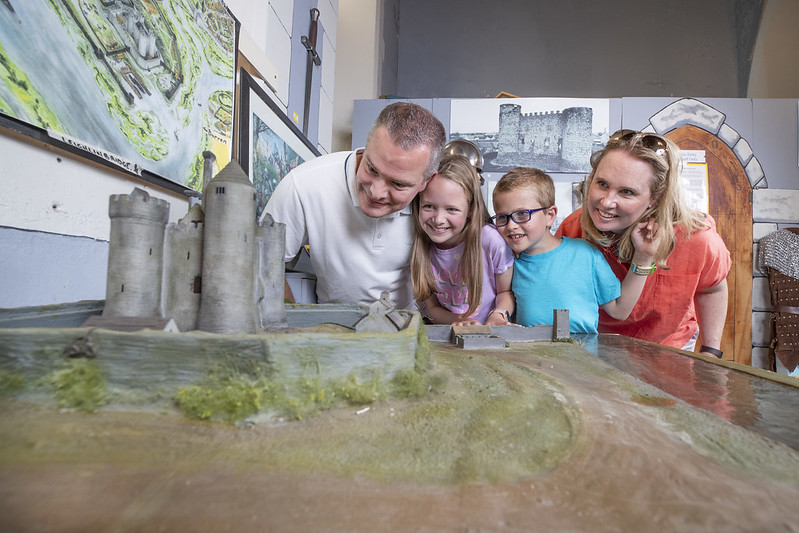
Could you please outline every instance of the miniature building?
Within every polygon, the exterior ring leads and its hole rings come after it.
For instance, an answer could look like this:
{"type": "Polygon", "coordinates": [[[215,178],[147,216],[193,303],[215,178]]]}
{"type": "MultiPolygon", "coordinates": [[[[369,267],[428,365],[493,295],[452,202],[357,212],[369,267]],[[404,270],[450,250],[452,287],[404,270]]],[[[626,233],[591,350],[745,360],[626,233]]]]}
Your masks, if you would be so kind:
{"type": "Polygon", "coordinates": [[[161,289],[163,266],[164,231],[169,215],[169,204],[162,200],[153,198],[144,190],[136,188],[128,195],[112,195],[109,200],[110,232],[109,254],[106,299],[103,316],[138,317],[161,316],[161,289]]]}
{"type": "Polygon", "coordinates": [[[203,239],[202,289],[198,328],[205,331],[220,333],[254,333],[256,328],[254,313],[254,272],[256,212],[256,191],[249,179],[237,163],[231,162],[209,182],[204,195],[205,223],[203,239]]]}
{"type": "MultiPolygon", "coordinates": [[[[213,179],[207,182],[203,207],[195,203],[178,223],[167,226],[169,207],[168,202],[151,198],[147,192],[137,188],[129,195],[113,195],[110,199],[111,232],[106,300],[103,318],[136,318],[138,323],[160,328],[158,319],[173,319],[180,332],[196,329],[217,333],[255,333],[256,329],[287,327],[284,301],[285,267],[283,261],[285,246],[285,226],[267,217],[259,226],[255,214],[255,189],[239,165],[232,161],[213,179]]],[[[214,159],[206,158],[206,171],[214,159]]],[[[125,320],[119,320],[119,328],[125,327],[125,320]]],[[[104,328],[114,325],[106,319],[104,328]]]]}

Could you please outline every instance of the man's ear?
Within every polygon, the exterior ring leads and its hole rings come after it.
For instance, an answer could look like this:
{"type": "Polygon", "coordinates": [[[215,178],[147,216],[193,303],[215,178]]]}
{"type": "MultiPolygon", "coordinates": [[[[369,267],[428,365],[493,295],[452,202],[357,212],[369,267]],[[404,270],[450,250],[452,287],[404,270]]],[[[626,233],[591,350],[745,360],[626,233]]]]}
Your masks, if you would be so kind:
{"type": "Polygon", "coordinates": [[[423,191],[426,187],[427,185],[432,179],[434,177],[437,175],[437,171],[435,171],[431,176],[424,180],[420,189],[419,188],[419,192],[423,191]]]}

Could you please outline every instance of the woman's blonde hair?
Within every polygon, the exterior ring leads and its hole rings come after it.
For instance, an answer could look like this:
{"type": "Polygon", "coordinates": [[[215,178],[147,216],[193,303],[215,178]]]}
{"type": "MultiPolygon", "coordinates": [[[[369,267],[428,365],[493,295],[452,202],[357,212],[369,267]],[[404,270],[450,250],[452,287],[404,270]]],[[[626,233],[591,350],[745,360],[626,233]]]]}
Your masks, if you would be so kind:
{"type": "MultiPolygon", "coordinates": [[[[483,261],[481,234],[483,226],[490,221],[480,188],[480,176],[467,158],[461,155],[445,155],[442,159],[435,178],[447,179],[459,185],[464,191],[468,207],[467,220],[461,235],[465,244],[458,269],[462,283],[468,288],[468,310],[459,316],[466,317],[472,315],[478,308],[482,295],[483,261]]],[[[438,292],[430,261],[430,248],[434,245],[423,229],[419,220],[421,193],[412,202],[415,231],[411,263],[411,276],[415,300],[421,303],[438,292]]]]}
{"type": "MultiPolygon", "coordinates": [[[[605,148],[592,154],[591,161],[592,171],[583,183],[582,194],[586,198],[600,161],[611,151],[622,151],[639,160],[648,164],[652,170],[652,180],[650,184],[650,193],[653,199],[653,206],[646,210],[639,221],[653,219],[658,223],[661,242],[653,260],[659,267],[666,268],[666,262],[676,243],[675,227],[682,227],[687,239],[695,231],[707,227],[706,215],[690,208],[686,201],[680,181],[682,162],[678,146],[672,141],[662,136],[650,133],[622,130],[612,135],[605,148]]],[[[631,261],[635,251],[631,236],[637,225],[633,224],[619,236],[614,233],[600,231],[595,225],[588,210],[583,208],[581,214],[581,222],[583,237],[604,247],[617,246],[617,255],[622,262],[631,261]]]]}

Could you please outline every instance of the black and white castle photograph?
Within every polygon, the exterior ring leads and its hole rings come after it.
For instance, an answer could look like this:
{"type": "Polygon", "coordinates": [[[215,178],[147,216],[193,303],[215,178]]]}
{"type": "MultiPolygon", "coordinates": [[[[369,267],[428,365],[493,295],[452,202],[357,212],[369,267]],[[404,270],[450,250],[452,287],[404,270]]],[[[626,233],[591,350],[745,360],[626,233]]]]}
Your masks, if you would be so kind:
{"type": "Polygon", "coordinates": [[[609,101],[605,99],[539,98],[498,98],[493,100],[479,99],[451,100],[450,139],[466,139],[475,143],[480,149],[484,158],[484,172],[505,172],[516,166],[532,166],[550,173],[586,173],[590,171],[589,159],[591,154],[605,145],[609,134],[609,101]]]}

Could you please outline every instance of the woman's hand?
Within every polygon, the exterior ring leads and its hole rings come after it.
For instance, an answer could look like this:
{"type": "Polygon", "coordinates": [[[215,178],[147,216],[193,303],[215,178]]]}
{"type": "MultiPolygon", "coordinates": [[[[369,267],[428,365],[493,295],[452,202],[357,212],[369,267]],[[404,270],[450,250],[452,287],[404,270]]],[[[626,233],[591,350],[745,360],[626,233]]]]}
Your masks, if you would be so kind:
{"type": "MultiPolygon", "coordinates": [[[[630,236],[635,249],[635,258],[639,260],[649,258],[645,264],[650,264],[655,257],[661,241],[661,235],[659,231],[659,224],[652,218],[638,222],[635,229],[630,236]]],[[[633,260],[637,264],[642,264],[641,262],[633,260]]]]}

